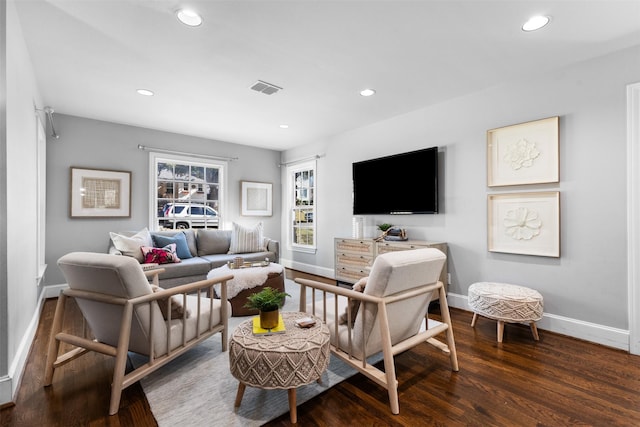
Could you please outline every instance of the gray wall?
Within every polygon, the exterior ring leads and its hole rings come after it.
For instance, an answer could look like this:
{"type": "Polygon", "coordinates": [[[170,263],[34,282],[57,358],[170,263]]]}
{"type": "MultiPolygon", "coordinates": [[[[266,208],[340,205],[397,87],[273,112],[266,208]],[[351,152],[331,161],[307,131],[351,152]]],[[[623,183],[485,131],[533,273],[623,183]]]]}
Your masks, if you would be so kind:
{"type": "Polygon", "coordinates": [[[3,184],[0,188],[0,228],[0,297],[0,405],[10,401],[17,388],[34,329],[33,324],[37,325],[38,307],[37,268],[36,197],[37,162],[36,155],[36,119],[35,106],[42,108],[41,98],[36,84],[32,66],[15,8],[15,3],[2,1],[0,18],[2,35],[0,39],[3,45],[0,62],[3,69],[0,75],[6,75],[6,80],[2,79],[4,85],[0,92],[0,112],[6,119],[6,126],[0,126],[4,143],[0,143],[0,180],[3,184]],[[1,17],[6,11],[6,25],[1,17]]]}
{"type": "Polygon", "coordinates": [[[109,237],[109,231],[138,230],[148,226],[149,210],[149,153],[138,149],[138,144],[184,152],[240,158],[228,163],[227,182],[227,203],[225,223],[233,221],[248,225],[263,221],[265,235],[277,239],[280,235],[280,171],[277,165],[280,159],[280,153],[275,151],[129,126],[59,114],[55,114],[55,126],[60,139],[49,145],[47,155],[47,226],[46,259],[49,267],[45,276],[45,285],[64,284],[64,278],[55,264],[58,258],[71,251],[106,251],[109,237]],[[70,166],[132,171],[132,195],[131,218],[123,219],[70,219],[69,214],[69,178],[70,166]],[[274,183],[274,211],[272,217],[240,217],[240,184],[242,180],[274,183]]]}
{"type": "Polygon", "coordinates": [[[295,159],[306,155],[325,154],[318,162],[318,252],[314,255],[293,253],[285,248],[282,256],[293,264],[316,265],[326,269],[334,269],[333,237],[351,236],[351,163],[356,161],[433,146],[440,146],[443,171],[442,213],[437,215],[388,216],[368,216],[368,235],[373,237],[375,225],[386,221],[407,228],[410,238],[449,242],[449,270],[452,276],[451,293],[466,296],[469,284],[478,281],[503,281],[525,285],[539,290],[545,298],[545,312],[616,328],[628,329],[626,211],[626,85],[640,79],[640,46],[621,52],[483,91],[429,107],[284,153],[283,159],[295,159]],[[486,130],[551,116],[560,116],[560,184],[554,185],[523,186],[493,190],[486,187],[486,130]],[[487,252],[487,194],[550,189],[561,191],[561,259],[494,253],[487,252]]]}

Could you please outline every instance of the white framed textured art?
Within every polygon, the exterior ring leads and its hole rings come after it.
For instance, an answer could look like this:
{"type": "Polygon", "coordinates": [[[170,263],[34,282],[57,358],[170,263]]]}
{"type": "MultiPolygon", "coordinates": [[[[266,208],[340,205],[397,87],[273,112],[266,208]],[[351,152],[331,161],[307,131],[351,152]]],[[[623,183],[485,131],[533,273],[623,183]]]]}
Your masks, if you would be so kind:
{"type": "Polygon", "coordinates": [[[241,181],[241,215],[246,216],[272,216],[272,184],[259,182],[241,181]]]}
{"type": "Polygon", "coordinates": [[[487,133],[487,183],[489,187],[532,184],[551,183],[559,182],[559,119],[558,116],[490,130],[487,133]]]}
{"type": "Polygon", "coordinates": [[[488,196],[488,251],[496,252],[553,257],[560,257],[560,193],[555,191],[547,192],[531,192],[492,194],[488,196]]]}
{"type": "Polygon", "coordinates": [[[131,172],[111,170],[104,170],[70,167],[70,217],[75,218],[89,217],[96,218],[123,217],[130,217],[131,191],[131,172]]]}

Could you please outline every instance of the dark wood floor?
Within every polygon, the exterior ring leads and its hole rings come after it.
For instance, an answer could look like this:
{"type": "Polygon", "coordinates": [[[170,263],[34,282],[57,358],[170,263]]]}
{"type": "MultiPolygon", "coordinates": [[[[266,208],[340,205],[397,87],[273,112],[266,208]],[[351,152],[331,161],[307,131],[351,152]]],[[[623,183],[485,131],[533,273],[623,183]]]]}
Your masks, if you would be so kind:
{"type": "MultiPolygon", "coordinates": [[[[361,375],[354,376],[297,408],[300,426],[362,425],[367,426],[533,426],[640,426],[640,357],[616,350],[544,331],[540,331],[540,342],[534,342],[527,326],[506,325],[504,343],[496,343],[495,322],[480,318],[475,329],[470,328],[471,313],[453,309],[452,316],[460,366],[458,374],[451,372],[447,358],[427,345],[421,345],[396,357],[400,399],[400,415],[391,415],[385,391],[361,375]]],[[[54,299],[45,304],[15,406],[0,411],[0,426],[156,426],[155,420],[140,386],[135,384],[124,391],[117,416],[108,417],[110,370],[114,364],[112,358],[95,354],[86,355],[57,370],[52,388],[42,387],[46,347],[55,305],[54,299]]],[[[64,328],[75,329],[82,327],[79,312],[72,307],[70,319],[64,328]]],[[[286,414],[266,425],[273,426],[291,425],[286,414]]]]}

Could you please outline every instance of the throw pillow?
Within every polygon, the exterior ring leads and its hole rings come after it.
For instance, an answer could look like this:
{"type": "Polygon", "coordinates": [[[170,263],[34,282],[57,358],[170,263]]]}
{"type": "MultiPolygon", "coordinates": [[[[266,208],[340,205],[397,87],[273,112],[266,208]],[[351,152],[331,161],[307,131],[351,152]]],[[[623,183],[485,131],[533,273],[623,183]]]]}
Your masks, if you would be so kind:
{"type": "MultiPolygon", "coordinates": [[[[360,305],[360,300],[350,299],[349,301],[349,305],[351,308],[351,326],[354,322],[360,305]]],[[[352,290],[359,292],[363,292],[367,282],[368,277],[364,277],[357,281],[353,286],[352,290]]],[[[346,324],[348,320],[348,313],[345,309],[345,313],[341,314],[339,320],[338,324],[346,324]]]]}
{"type": "Polygon", "coordinates": [[[177,256],[181,259],[187,259],[192,258],[192,256],[188,246],[185,234],[183,232],[179,232],[172,236],[168,236],[155,234],[152,234],[152,238],[154,242],[154,246],[160,248],[166,247],[168,245],[173,243],[176,244],[176,252],[177,256]]]}
{"type": "Polygon", "coordinates": [[[229,254],[260,252],[265,250],[263,234],[263,227],[261,222],[254,227],[251,228],[240,225],[234,222],[233,225],[229,254]]]}
{"type": "Polygon", "coordinates": [[[141,246],[153,246],[153,242],[149,229],[145,228],[131,237],[124,236],[124,235],[111,232],[109,233],[114,246],[114,247],[124,255],[136,258],[139,262],[143,263],[144,257],[141,252],[141,246]]]}
{"type": "Polygon", "coordinates": [[[154,263],[161,264],[174,263],[178,263],[181,261],[176,252],[176,243],[172,243],[162,248],[144,246],[140,248],[144,258],[144,263],[154,263]]]}
{"type": "MultiPolygon", "coordinates": [[[[171,297],[170,307],[171,311],[171,319],[182,319],[185,312],[185,309],[182,302],[182,297],[175,295],[171,297]]],[[[157,301],[161,311],[164,319],[168,321],[167,301],[166,297],[157,301]]],[[[158,286],[150,285],[154,293],[160,292],[164,290],[164,289],[158,286]]],[[[191,312],[187,307],[186,312],[186,318],[190,318],[191,312]]]]}

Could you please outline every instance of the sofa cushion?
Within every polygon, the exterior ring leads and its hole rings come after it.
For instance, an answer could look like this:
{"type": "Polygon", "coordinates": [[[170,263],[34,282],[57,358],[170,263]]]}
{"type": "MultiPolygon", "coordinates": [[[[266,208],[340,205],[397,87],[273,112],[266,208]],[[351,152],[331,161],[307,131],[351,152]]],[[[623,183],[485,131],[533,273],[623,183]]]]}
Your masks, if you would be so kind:
{"type": "Polygon", "coordinates": [[[191,229],[187,229],[185,230],[169,230],[157,231],[151,232],[152,238],[155,236],[166,236],[171,237],[175,236],[179,234],[184,234],[186,239],[187,245],[189,249],[192,258],[193,257],[198,256],[197,250],[197,246],[195,230],[191,229]]]}
{"type": "Polygon", "coordinates": [[[204,229],[202,230],[198,230],[197,235],[197,252],[198,256],[201,256],[215,254],[225,254],[229,251],[231,235],[231,230],[208,230],[204,229]]]}
{"type": "Polygon", "coordinates": [[[261,222],[253,227],[246,227],[234,222],[229,250],[228,254],[236,254],[260,252],[265,250],[264,244],[263,227],[261,222]]]}
{"type": "Polygon", "coordinates": [[[179,263],[169,264],[165,264],[161,267],[166,271],[160,273],[159,278],[162,284],[163,279],[182,277],[199,276],[197,280],[201,280],[205,278],[207,273],[211,270],[210,265],[208,261],[199,257],[195,257],[184,260],[179,263]]]}
{"type": "Polygon", "coordinates": [[[144,227],[144,229],[130,237],[120,234],[112,232],[109,233],[114,246],[123,255],[133,257],[141,263],[143,262],[144,258],[141,248],[142,246],[153,247],[153,241],[148,229],[144,227]]]}
{"type": "Polygon", "coordinates": [[[170,244],[176,244],[176,252],[177,256],[181,259],[187,259],[192,257],[190,250],[187,243],[185,234],[183,232],[179,232],[172,236],[169,236],[152,233],[152,237],[154,241],[155,246],[159,248],[163,248],[170,244]]]}

